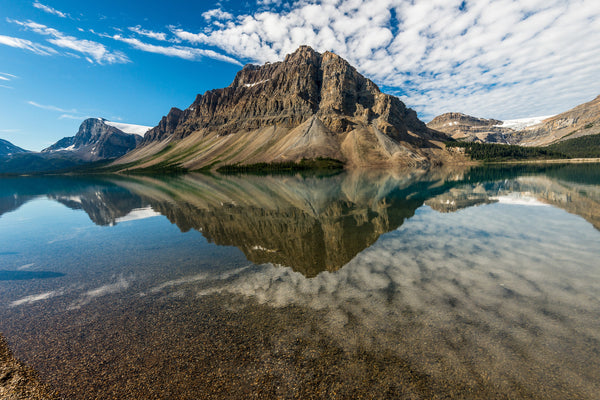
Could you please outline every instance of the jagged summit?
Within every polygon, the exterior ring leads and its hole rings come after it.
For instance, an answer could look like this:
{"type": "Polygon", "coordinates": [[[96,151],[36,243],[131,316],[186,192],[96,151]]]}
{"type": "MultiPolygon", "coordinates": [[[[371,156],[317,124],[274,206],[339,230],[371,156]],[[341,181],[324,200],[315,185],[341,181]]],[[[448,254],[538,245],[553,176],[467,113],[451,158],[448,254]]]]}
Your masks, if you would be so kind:
{"type": "Polygon", "coordinates": [[[142,146],[121,160],[120,163],[137,163],[148,166],[158,163],[194,169],[210,165],[282,161],[296,161],[308,155],[304,153],[302,143],[308,146],[311,156],[319,156],[319,146],[305,140],[307,128],[313,139],[327,144],[321,155],[339,159],[353,165],[388,164],[425,162],[436,157],[429,150],[437,147],[430,140],[443,140],[445,136],[429,129],[417,117],[416,112],[406,107],[398,98],[382,93],[375,83],[363,76],[343,58],[331,52],[319,53],[308,46],[302,46],[282,61],[260,66],[249,64],[241,69],[228,87],[208,91],[200,96],[184,111],[174,108],[158,124],[145,135],[142,146]],[[169,151],[165,151],[166,142],[174,143],[169,151]],[[228,152],[228,157],[222,157],[222,152],[228,152]],[[153,156],[162,151],[160,158],[153,156]]]}
{"type": "Polygon", "coordinates": [[[124,132],[109,121],[102,118],[88,118],[82,122],[76,135],[71,137],[66,137],[60,140],[48,148],[42,150],[42,153],[65,152],[69,152],[86,161],[94,161],[119,157],[131,150],[141,141],[142,137],[136,134],[130,134],[124,132]]]}

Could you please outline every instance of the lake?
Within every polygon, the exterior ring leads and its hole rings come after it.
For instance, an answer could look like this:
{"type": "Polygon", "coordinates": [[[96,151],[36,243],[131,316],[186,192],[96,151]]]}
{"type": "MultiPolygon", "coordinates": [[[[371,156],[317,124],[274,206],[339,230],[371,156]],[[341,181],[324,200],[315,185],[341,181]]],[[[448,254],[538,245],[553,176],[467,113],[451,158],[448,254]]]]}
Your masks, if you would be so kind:
{"type": "Polygon", "coordinates": [[[69,399],[329,398],[486,399],[532,398],[547,399],[598,399],[600,383],[600,165],[521,166],[400,172],[350,172],[329,176],[303,175],[272,176],[187,174],[175,176],[20,177],[0,179],[0,330],[16,357],[39,372],[40,379],[69,399]]]}

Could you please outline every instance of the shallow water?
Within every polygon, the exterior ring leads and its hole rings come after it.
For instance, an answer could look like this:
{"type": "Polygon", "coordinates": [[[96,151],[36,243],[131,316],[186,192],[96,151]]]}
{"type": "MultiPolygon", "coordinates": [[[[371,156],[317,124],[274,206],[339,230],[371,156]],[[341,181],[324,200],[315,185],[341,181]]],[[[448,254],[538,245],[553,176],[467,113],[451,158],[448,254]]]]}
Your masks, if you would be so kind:
{"type": "Polygon", "coordinates": [[[569,165],[397,173],[349,173],[329,177],[293,176],[224,176],[188,175],[172,177],[14,178],[0,180],[0,329],[17,357],[39,371],[40,377],[67,398],[458,398],[571,398],[596,399],[600,387],[600,165],[569,165]]]}

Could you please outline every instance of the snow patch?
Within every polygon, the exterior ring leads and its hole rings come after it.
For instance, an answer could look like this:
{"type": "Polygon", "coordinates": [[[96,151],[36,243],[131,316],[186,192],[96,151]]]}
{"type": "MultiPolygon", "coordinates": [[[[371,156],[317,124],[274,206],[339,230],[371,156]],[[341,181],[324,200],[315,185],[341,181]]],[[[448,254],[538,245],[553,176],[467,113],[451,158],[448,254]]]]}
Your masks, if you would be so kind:
{"type": "Polygon", "coordinates": [[[265,248],[259,245],[257,245],[252,247],[252,250],[259,250],[270,253],[274,253],[278,251],[277,250],[273,250],[271,249],[265,248]]]}
{"type": "Polygon", "coordinates": [[[493,126],[497,127],[508,128],[518,131],[540,123],[544,120],[548,118],[552,117],[552,115],[548,116],[543,116],[533,117],[518,119],[506,120],[501,123],[503,124],[495,125],[493,126]]]}
{"type": "Polygon", "coordinates": [[[255,86],[266,82],[270,80],[271,79],[268,79],[260,81],[259,82],[244,84],[245,87],[250,88],[255,86]]]}
{"type": "Polygon", "coordinates": [[[122,217],[117,218],[114,222],[122,222],[138,220],[149,218],[162,215],[160,213],[156,212],[150,207],[134,209],[126,215],[122,217]]]}
{"type": "Polygon", "coordinates": [[[126,133],[131,134],[136,134],[142,136],[149,130],[153,127],[131,124],[121,123],[104,120],[104,123],[107,125],[112,126],[126,133]]]}

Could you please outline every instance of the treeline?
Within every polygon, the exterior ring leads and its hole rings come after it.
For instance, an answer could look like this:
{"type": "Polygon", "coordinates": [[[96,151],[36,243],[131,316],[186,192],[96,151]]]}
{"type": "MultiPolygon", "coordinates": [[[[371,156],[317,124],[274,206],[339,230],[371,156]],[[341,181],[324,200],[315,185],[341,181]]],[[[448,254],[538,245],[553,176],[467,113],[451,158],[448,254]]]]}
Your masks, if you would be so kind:
{"type": "Polygon", "coordinates": [[[464,148],[465,154],[470,156],[473,160],[480,160],[486,162],[492,162],[530,160],[562,159],[575,158],[600,158],[600,135],[592,135],[568,140],[546,147],[529,147],[514,145],[497,144],[473,142],[463,142],[455,141],[446,143],[447,148],[464,148]]]}
{"type": "Polygon", "coordinates": [[[572,158],[596,158],[600,157],[600,134],[595,134],[567,140],[548,146],[548,148],[554,151],[565,154],[572,158]]]}
{"type": "Polygon", "coordinates": [[[249,164],[243,165],[238,164],[221,166],[222,167],[217,168],[217,172],[226,174],[235,173],[258,173],[289,172],[319,170],[336,170],[343,169],[345,165],[341,161],[329,158],[323,158],[319,157],[314,159],[303,159],[298,162],[294,162],[290,161],[286,162],[262,163],[249,164]]]}

